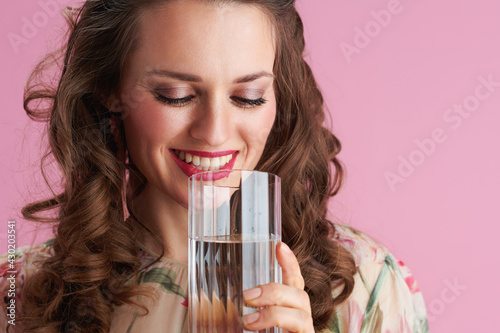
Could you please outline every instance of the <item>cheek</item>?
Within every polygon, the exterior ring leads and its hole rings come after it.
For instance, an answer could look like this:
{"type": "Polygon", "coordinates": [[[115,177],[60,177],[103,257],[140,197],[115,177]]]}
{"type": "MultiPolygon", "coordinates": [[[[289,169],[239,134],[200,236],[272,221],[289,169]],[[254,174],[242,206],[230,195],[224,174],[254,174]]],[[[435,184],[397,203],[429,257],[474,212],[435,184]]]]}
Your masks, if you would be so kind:
{"type": "Polygon", "coordinates": [[[131,109],[128,119],[124,119],[125,131],[129,148],[133,148],[130,146],[143,147],[149,144],[151,144],[159,140],[159,135],[163,130],[163,123],[156,114],[152,108],[148,107],[148,103],[144,103],[140,108],[131,109]]]}
{"type": "Polygon", "coordinates": [[[270,133],[275,119],[276,111],[275,103],[273,103],[260,110],[252,119],[247,119],[243,127],[245,131],[246,141],[249,151],[247,157],[250,164],[245,167],[253,169],[262,155],[268,137],[270,133]]]}
{"type": "Polygon", "coordinates": [[[174,113],[166,111],[164,107],[156,101],[144,100],[139,107],[131,108],[128,117],[124,121],[127,139],[132,139],[137,144],[143,146],[154,146],[168,143],[172,138],[176,136],[182,127],[183,119],[174,113]]]}
{"type": "Polygon", "coordinates": [[[261,151],[262,151],[266,143],[268,137],[273,126],[276,114],[276,106],[274,102],[272,105],[269,105],[268,109],[266,109],[263,115],[259,120],[255,122],[256,126],[254,126],[253,130],[253,134],[255,137],[255,144],[259,146],[261,151]]]}

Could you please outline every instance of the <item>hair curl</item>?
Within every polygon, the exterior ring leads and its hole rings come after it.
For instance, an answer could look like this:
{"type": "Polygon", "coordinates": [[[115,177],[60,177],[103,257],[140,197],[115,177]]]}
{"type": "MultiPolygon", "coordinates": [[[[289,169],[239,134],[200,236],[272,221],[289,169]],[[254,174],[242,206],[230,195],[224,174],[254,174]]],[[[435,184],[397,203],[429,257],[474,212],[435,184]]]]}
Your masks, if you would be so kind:
{"type": "MultiPolygon", "coordinates": [[[[50,148],[42,160],[42,174],[50,187],[44,172],[44,163],[50,156],[54,157],[62,172],[64,190],[51,198],[26,205],[21,212],[26,219],[41,222],[57,222],[53,244],[54,255],[45,261],[38,272],[27,281],[23,295],[22,322],[25,332],[107,332],[110,328],[113,306],[128,303],[140,305],[131,298],[137,295],[151,295],[145,287],[137,284],[141,267],[137,256],[139,249],[135,242],[134,225],[125,219],[126,208],[145,186],[145,178],[130,160],[120,154],[120,144],[127,147],[122,124],[119,132],[109,124],[114,114],[103,106],[103,101],[118,89],[125,60],[137,44],[140,14],[146,9],[169,2],[169,0],[88,0],[79,8],[66,8],[65,16],[69,26],[67,40],[62,47],[44,58],[33,71],[25,88],[24,108],[32,120],[47,122],[50,148]],[[55,83],[43,76],[55,65],[63,62],[55,83]],[[58,214],[55,218],[41,217],[39,213],[56,209],[58,214]]],[[[322,125],[325,117],[322,97],[310,68],[303,58],[304,47],[303,26],[292,0],[199,0],[218,4],[236,2],[256,5],[268,14],[275,27],[277,47],[274,67],[277,115],[262,156],[255,169],[274,173],[282,178],[282,238],[292,249],[298,258],[311,304],[315,328],[319,330],[326,328],[336,306],[344,301],[353,290],[356,267],[352,255],[339,244],[332,241],[336,226],[326,219],[328,200],[339,191],[343,180],[343,166],[336,156],[341,148],[340,141],[322,125]],[[345,286],[334,300],[329,292],[339,281],[345,286]],[[330,162],[335,167],[334,176],[330,172],[330,162]]]]}

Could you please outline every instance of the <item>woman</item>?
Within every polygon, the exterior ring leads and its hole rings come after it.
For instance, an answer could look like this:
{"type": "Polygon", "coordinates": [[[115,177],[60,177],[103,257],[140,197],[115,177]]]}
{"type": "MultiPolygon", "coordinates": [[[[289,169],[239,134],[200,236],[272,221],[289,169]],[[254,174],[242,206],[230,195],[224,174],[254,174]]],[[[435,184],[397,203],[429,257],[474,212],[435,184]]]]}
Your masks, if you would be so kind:
{"type": "Polygon", "coordinates": [[[385,248],[354,229],[326,220],[327,200],[336,194],[342,183],[343,169],[336,156],[340,150],[340,143],[322,124],[324,118],[323,101],[310,69],[302,57],[304,48],[303,27],[292,0],[207,1],[126,0],[88,1],[69,18],[71,27],[59,82],[56,87],[34,85],[37,77],[50,67],[50,57],[40,64],[30,79],[25,96],[25,108],[29,116],[49,123],[50,148],[64,175],[64,192],[50,199],[25,206],[22,215],[31,220],[58,222],[55,239],[38,246],[20,249],[17,254],[19,299],[17,305],[21,315],[12,330],[22,326],[25,332],[185,332],[187,275],[187,177],[182,167],[256,169],[276,174],[282,178],[282,198],[283,242],[278,245],[277,256],[283,271],[283,285],[265,285],[246,292],[246,301],[252,305],[268,307],[242,319],[248,330],[257,330],[276,325],[290,332],[330,331],[335,332],[426,332],[427,326],[422,297],[408,269],[385,248]],[[52,101],[48,110],[33,108],[39,99],[52,101]],[[59,214],[53,219],[39,217],[39,213],[53,209],[59,214]],[[330,161],[336,169],[332,178],[329,169],[330,161]]]}

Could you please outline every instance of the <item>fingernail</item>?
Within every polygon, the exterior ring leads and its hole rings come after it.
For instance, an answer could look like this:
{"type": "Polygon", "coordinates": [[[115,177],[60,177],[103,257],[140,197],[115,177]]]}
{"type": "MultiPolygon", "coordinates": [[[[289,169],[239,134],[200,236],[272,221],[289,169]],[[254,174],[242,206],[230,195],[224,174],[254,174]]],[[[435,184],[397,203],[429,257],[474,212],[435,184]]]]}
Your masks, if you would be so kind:
{"type": "Polygon", "coordinates": [[[261,294],[261,288],[257,287],[255,288],[254,288],[243,291],[243,295],[246,300],[250,300],[259,297],[261,294]]]}
{"type": "Polygon", "coordinates": [[[285,253],[290,254],[292,253],[291,249],[289,248],[287,244],[282,242],[282,248],[285,253]]]}
{"type": "Polygon", "coordinates": [[[256,322],[259,318],[259,312],[255,312],[250,314],[249,314],[242,317],[243,321],[245,325],[250,324],[256,322]]]}

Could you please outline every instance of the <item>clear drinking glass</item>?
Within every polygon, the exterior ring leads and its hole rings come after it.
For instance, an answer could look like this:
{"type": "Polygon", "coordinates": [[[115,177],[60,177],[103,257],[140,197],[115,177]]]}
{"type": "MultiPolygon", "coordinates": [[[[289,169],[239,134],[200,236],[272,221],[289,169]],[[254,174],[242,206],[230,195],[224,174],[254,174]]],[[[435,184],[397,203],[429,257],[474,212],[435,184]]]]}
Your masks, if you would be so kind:
{"type": "MultiPolygon", "coordinates": [[[[275,252],[277,243],[281,241],[281,209],[280,178],[272,174],[250,170],[220,170],[200,173],[189,177],[189,302],[189,331],[193,333],[208,332],[249,332],[243,326],[241,317],[258,310],[245,304],[243,297],[243,291],[259,285],[275,282],[281,283],[281,270],[276,259],[275,252]]],[[[280,328],[270,328],[259,332],[281,332],[280,328]]]]}

